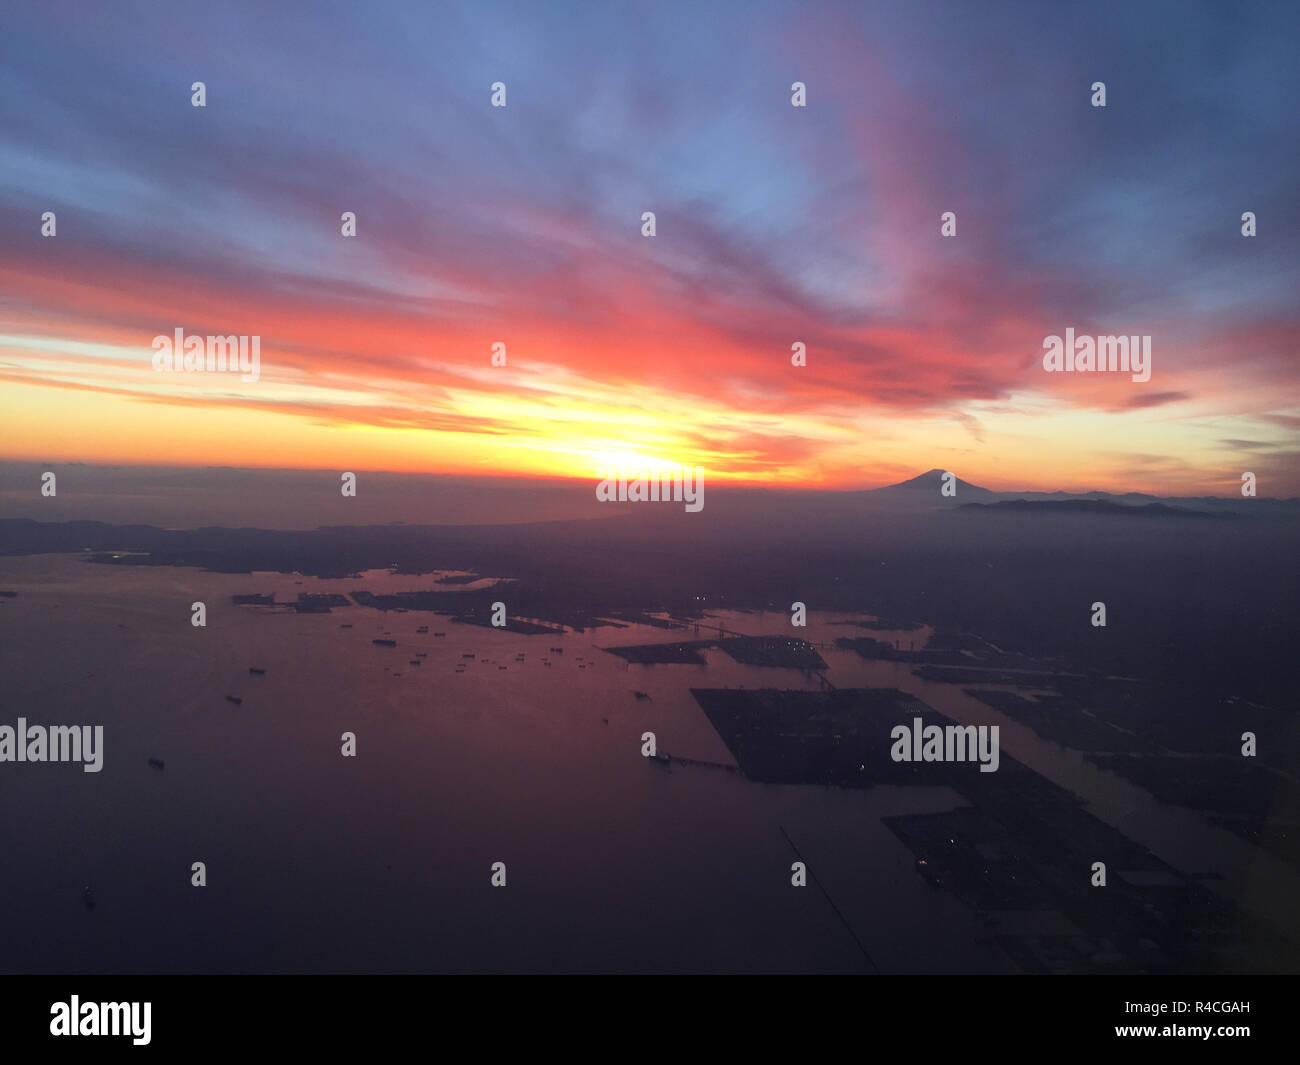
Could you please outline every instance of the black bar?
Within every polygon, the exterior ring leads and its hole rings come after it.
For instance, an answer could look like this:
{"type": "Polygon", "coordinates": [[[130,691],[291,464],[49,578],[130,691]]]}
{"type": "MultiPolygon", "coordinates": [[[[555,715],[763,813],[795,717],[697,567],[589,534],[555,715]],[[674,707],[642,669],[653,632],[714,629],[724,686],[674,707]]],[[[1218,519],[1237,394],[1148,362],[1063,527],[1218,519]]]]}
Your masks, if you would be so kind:
{"type": "Polygon", "coordinates": [[[535,1057],[545,1044],[616,1056],[618,1046],[692,1055],[714,1043],[732,1054],[751,1043],[756,1052],[814,1056],[849,1053],[856,1058],[945,1052],[987,1055],[1043,1053],[1053,1058],[1087,1049],[1139,1054],[1185,1053],[1197,1045],[1217,1053],[1246,1055],[1294,1043],[1294,982],[1259,976],[1149,977],[873,977],[833,983],[818,978],[734,979],[726,988],[709,975],[689,981],[592,979],[538,981],[422,976],[164,976],[10,977],[0,980],[0,1029],[8,1062],[54,1051],[93,1055],[113,1050],[168,1057],[176,1053],[231,1053],[290,1047],[336,1055],[357,1051],[376,1061],[410,1048],[498,1059],[515,1046],[535,1057]],[[136,1046],[131,1036],[51,1035],[52,1006],[76,996],[80,1003],[150,1003],[149,1043],[136,1046]],[[1214,1029],[1210,1038],[1177,1033],[1189,1027],[1214,1029]],[[1150,1027],[1165,1034],[1118,1034],[1116,1030],[1150,1027]],[[1249,1030],[1231,1036],[1222,1028],[1249,1030]]]}

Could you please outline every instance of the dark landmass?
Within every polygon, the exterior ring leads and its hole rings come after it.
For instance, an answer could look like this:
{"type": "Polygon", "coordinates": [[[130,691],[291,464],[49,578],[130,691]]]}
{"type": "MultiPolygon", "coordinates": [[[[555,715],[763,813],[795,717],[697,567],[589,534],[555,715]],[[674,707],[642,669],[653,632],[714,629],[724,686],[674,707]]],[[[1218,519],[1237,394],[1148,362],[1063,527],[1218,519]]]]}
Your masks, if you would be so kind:
{"type": "Polygon", "coordinates": [[[974,502],[961,504],[963,511],[996,511],[1016,513],[1072,512],[1096,515],[1120,515],[1133,517],[1168,518],[1209,518],[1213,519],[1240,518],[1245,516],[1231,512],[1208,512],[1159,503],[1135,504],[1123,504],[1101,499],[1033,500],[1016,499],[989,503],[974,502]]]}
{"type": "Polygon", "coordinates": [[[1004,805],[978,804],[940,814],[893,817],[881,819],[917,857],[916,872],[933,887],[950,891],[979,914],[988,932],[1020,968],[1033,974],[1132,972],[1202,974],[1220,972],[1294,972],[1300,955],[1274,928],[1191,878],[1187,878],[1076,805],[1050,803],[1020,812],[1004,805]],[[1106,855],[1107,885],[1093,888],[1089,870],[1099,854],[1106,855]]]}
{"type": "Polygon", "coordinates": [[[952,666],[927,664],[912,671],[914,675],[926,680],[954,684],[992,684],[1036,689],[1053,685],[1060,679],[1060,675],[1051,671],[1017,670],[1000,670],[982,667],[952,666]]]}
{"type": "Polygon", "coordinates": [[[818,652],[806,641],[800,638],[767,636],[751,637],[725,637],[717,642],[717,646],[737,662],[748,665],[809,670],[815,671],[828,669],[827,664],[818,652]]]}
{"type": "Polygon", "coordinates": [[[882,784],[947,785],[972,796],[985,795],[991,787],[1013,796],[1016,802],[1079,801],[1002,753],[999,771],[982,774],[975,763],[894,762],[890,756],[892,727],[911,724],[914,718],[945,727],[957,723],[909,694],[896,689],[846,689],[823,691],[764,689],[690,689],[747,778],[767,783],[804,784],[867,788],[882,784]]]}
{"type": "MultiPolygon", "coordinates": [[[[1262,779],[1274,779],[1274,773],[1294,774],[1300,762],[1300,740],[1295,709],[1244,704],[1240,699],[1205,693],[1197,695],[1143,682],[1099,677],[1055,676],[1032,699],[1018,694],[967,688],[967,693],[1034,729],[1038,734],[1091,755],[1177,755],[1183,760],[1198,755],[1201,773],[1225,758],[1233,765],[1239,762],[1274,771],[1262,773],[1262,779]],[[1255,733],[1257,754],[1247,759],[1241,755],[1243,731],[1255,733]]],[[[1121,760],[1107,767],[1122,774],[1129,763],[1121,760]]],[[[974,683],[1003,683],[978,677],[974,683]]],[[[1212,788],[1212,776],[1202,782],[1212,788]]]]}
{"type": "Polygon", "coordinates": [[[450,592],[431,590],[378,594],[362,590],[351,593],[352,601],[361,606],[386,611],[426,611],[453,615],[463,610],[467,602],[484,602],[489,600],[467,598],[475,593],[450,592]]]}
{"type": "Polygon", "coordinates": [[[1014,671],[1018,673],[1049,672],[1049,664],[1024,654],[1004,651],[976,634],[937,629],[919,649],[914,640],[907,640],[908,647],[903,649],[901,638],[892,644],[869,637],[842,637],[835,639],[838,647],[853,651],[865,660],[883,660],[916,663],[926,667],[956,667],[950,673],[973,669],[1014,671]]]}
{"type": "Polygon", "coordinates": [[[925,646],[926,650],[935,651],[960,651],[993,664],[1009,665],[1008,656],[981,637],[972,633],[957,632],[943,629],[935,629],[925,646]]]}
{"type": "Polygon", "coordinates": [[[602,648],[606,652],[623,658],[629,662],[639,664],[676,664],[707,665],[706,661],[700,653],[702,649],[716,645],[717,641],[697,641],[602,648]]]}
{"type": "Polygon", "coordinates": [[[1300,806],[1296,805],[1296,783],[1275,773],[1251,758],[1222,756],[1099,754],[1087,755],[1090,761],[1130,779],[1160,799],[1189,808],[1220,813],[1231,817],[1261,820],[1273,813],[1288,821],[1300,821],[1300,806]],[[1280,801],[1289,801],[1289,808],[1279,809],[1280,801]]]}
{"type": "Polygon", "coordinates": [[[1223,827],[1261,846],[1294,865],[1300,866],[1300,839],[1295,830],[1300,827],[1300,789],[1295,778],[1278,772],[1252,758],[1224,755],[1163,755],[1089,754],[1087,759],[1134,782],[1163,801],[1204,812],[1223,827]]]}
{"type": "Polygon", "coordinates": [[[1300,762],[1300,739],[1293,710],[1244,705],[1238,699],[1189,699],[1140,682],[1063,677],[1052,681],[1058,692],[1040,692],[1032,699],[1014,693],[967,688],[966,693],[1030,727],[1041,736],[1080,751],[1092,762],[1129,780],[1164,801],[1202,811],[1224,827],[1300,868],[1300,784],[1294,774],[1300,762]],[[1247,757],[1241,754],[1244,730],[1255,734],[1257,754],[1247,757]]]}
{"type": "Polygon", "coordinates": [[[1029,972],[1147,971],[1151,972],[1296,971],[1300,954],[1276,929],[1180,873],[1088,812],[1076,798],[1002,752],[999,770],[985,774],[974,763],[893,763],[889,730],[918,716],[927,724],[950,725],[952,720],[897,689],[864,689],[827,692],[691,689],[747,779],[779,784],[866,787],[881,784],[952,787],[971,806],[940,814],[883,819],[917,857],[916,871],[932,886],[948,889],[977,911],[1012,959],[1029,972]],[[1053,935],[1025,934],[1014,929],[1016,911],[1057,911],[1072,927],[1053,935]],[[1098,855],[1105,855],[1109,885],[1103,890],[1091,886],[1090,870],[1098,855]]]}
{"type": "Polygon", "coordinates": [[[1282,821],[1270,815],[1267,819],[1234,817],[1210,812],[1209,819],[1227,830],[1256,845],[1291,865],[1300,868],[1300,820],[1282,821]]]}
{"type": "Polygon", "coordinates": [[[347,607],[352,605],[346,596],[333,593],[316,594],[310,593],[300,593],[294,606],[297,613],[330,613],[334,607],[347,607]]]}
{"type": "MultiPolygon", "coordinates": [[[[513,614],[578,628],[649,613],[688,619],[714,609],[788,610],[795,600],[815,610],[923,620],[940,630],[972,634],[1065,671],[1145,678],[1193,699],[1235,696],[1272,707],[1294,704],[1294,633],[1300,630],[1300,528],[1292,504],[1274,501],[1268,517],[1240,522],[1187,521],[1172,538],[1168,522],[1074,511],[1044,511],[1029,525],[960,507],[908,514],[865,499],[791,493],[731,498],[720,491],[699,515],[645,507],[631,520],[569,521],[507,526],[365,526],[294,532],[241,529],[166,530],[142,525],[0,519],[0,554],[75,552],[102,565],[193,566],[231,574],[265,570],[336,578],[372,569],[493,574],[512,579],[508,588],[441,592],[466,598],[425,607],[448,613],[479,609],[503,598],[513,614]],[[1106,602],[1108,627],[1090,627],[1090,605],[1106,602]]],[[[942,678],[978,684],[988,676],[942,678]]]]}
{"type": "Polygon", "coordinates": [[[652,616],[645,611],[629,610],[611,612],[610,616],[631,623],[670,630],[682,628],[686,625],[684,621],[652,616]]]}
{"type": "Polygon", "coordinates": [[[967,694],[1027,725],[1044,738],[1081,751],[1122,751],[1132,753],[1151,753],[1157,749],[1156,744],[1150,739],[1120,727],[1091,713],[1064,712],[1061,699],[1050,701],[1034,701],[1014,693],[965,688],[967,694]]]}
{"type": "MultiPolygon", "coordinates": [[[[867,788],[883,783],[901,784],[942,783],[929,774],[936,763],[895,763],[889,758],[891,728],[920,715],[941,725],[948,722],[916,699],[896,689],[859,689],[824,692],[691,688],[692,694],[748,779],[774,784],[813,784],[867,788]]],[[[963,765],[965,772],[977,772],[977,766],[963,765]]]]}
{"type": "Polygon", "coordinates": [[[918,621],[886,619],[873,620],[854,620],[836,621],[829,623],[838,626],[850,626],[875,631],[885,630],[892,631],[914,631],[923,627],[923,623],[918,621]]]}
{"type": "Polygon", "coordinates": [[[886,642],[869,637],[840,637],[835,640],[837,647],[853,651],[865,660],[886,660],[904,662],[942,664],[960,664],[970,661],[967,657],[956,651],[900,649],[886,642]]]}
{"type": "MultiPolygon", "coordinates": [[[[495,599],[542,632],[635,622],[671,629],[714,609],[787,611],[796,599],[813,610],[872,614],[860,629],[895,627],[884,619],[923,618],[935,631],[923,648],[866,638],[837,642],[866,658],[911,662],[924,679],[965,685],[983,703],[1170,801],[1199,809],[1222,826],[1293,862],[1298,848],[1294,769],[1300,762],[1295,714],[1294,639],[1300,628],[1300,522],[1278,501],[1206,501],[1204,508],[1266,516],[1233,522],[1169,522],[1185,515],[1173,504],[1080,506],[933,506],[938,486],[926,475],[894,496],[932,508],[926,515],[803,493],[783,507],[779,493],[733,511],[720,490],[700,515],[634,509],[635,519],[477,527],[377,526],[280,532],[0,520],[0,555],[74,552],[99,565],[198,567],[221,573],[281,572],[334,578],[375,569],[415,573],[452,570],[499,575],[509,583],[478,590],[445,588],[392,595],[352,594],[355,603],[384,610],[428,610],[487,627],[495,599]],[[1092,602],[1107,604],[1108,628],[1089,625],[1092,602]],[[1258,757],[1240,757],[1242,731],[1258,736],[1258,757]],[[1020,690],[991,693],[990,683],[1020,690]]],[[[701,690],[692,693],[749,779],[792,786],[948,785],[971,805],[958,810],[885,822],[916,856],[918,875],[974,905],[1003,949],[1029,971],[1297,971],[1293,945],[1090,816],[1076,799],[1003,754],[998,772],[982,775],[977,764],[893,763],[889,729],[916,716],[943,725],[945,717],[899,691],[790,692],[701,690]],[[1027,933],[1007,911],[1061,915],[1067,931],[1027,933]],[[1103,854],[1111,876],[1106,890],[1091,888],[1087,870],[1103,854]]],[[[732,642],[725,638],[606,650],[629,661],[703,663],[702,648],[722,647],[742,662],[820,669],[792,640],[732,642]]],[[[289,607],[255,595],[233,597],[237,604],[289,607]]]]}

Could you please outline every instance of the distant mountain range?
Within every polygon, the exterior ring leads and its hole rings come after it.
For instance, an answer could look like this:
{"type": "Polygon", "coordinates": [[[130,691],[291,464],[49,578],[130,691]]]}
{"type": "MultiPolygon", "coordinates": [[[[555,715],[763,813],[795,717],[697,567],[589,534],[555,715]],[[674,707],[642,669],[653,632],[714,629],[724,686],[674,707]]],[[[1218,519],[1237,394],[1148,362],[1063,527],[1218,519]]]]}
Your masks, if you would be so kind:
{"type": "Polygon", "coordinates": [[[1232,519],[1244,516],[1236,512],[1196,510],[1162,503],[1132,504],[1123,504],[1104,499],[1081,498],[1062,500],[1021,499],[1007,500],[994,503],[965,503],[961,509],[994,510],[1008,512],[1071,512],[1093,514],[1109,514],[1120,513],[1131,516],[1158,517],[1191,517],[1213,519],[1232,519]]]}
{"type": "Polygon", "coordinates": [[[1068,513],[1174,518],[1193,517],[1233,517],[1247,515],[1294,515],[1300,512],[1300,499],[1189,497],[1163,497],[1137,492],[1118,494],[1099,491],[1081,493],[1057,492],[995,492],[956,477],[954,495],[946,496],[941,492],[945,471],[935,468],[906,481],[860,493],[865,497],[905,509],[961,508],[969,512],[996,512],[1025,514],[1068,513]]]}

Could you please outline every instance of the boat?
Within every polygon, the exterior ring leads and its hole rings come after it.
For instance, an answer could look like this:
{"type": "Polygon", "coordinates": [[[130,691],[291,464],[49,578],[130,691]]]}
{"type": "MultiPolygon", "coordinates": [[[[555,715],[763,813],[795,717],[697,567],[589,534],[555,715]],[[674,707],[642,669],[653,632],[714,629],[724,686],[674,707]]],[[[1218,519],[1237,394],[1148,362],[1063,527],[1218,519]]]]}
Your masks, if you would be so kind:
{"type": "Polygon", "coordinates": [[[372,644],[377,646],[394,647],[397,645],[395,640],[383,639],[377,638],[372,640],[372,644]]]}
{"type": "Polygon", "coordinates": [[[226,695],[226,700],[236,705],[242,705],[242,698],[237,696],[231,695],[226,695]]]}
{"type": "Polygon", "coordinates": [[[250,667],[249,672],[252,675],[265,675],[266,671],[264,668],[250,667]]]}
{"type": "Polygon", "coordinates": [[[161,771],[165,768],[165,764],[163,760],[151,756],[148,760],[148,765],[151,767],[161,771]]]}

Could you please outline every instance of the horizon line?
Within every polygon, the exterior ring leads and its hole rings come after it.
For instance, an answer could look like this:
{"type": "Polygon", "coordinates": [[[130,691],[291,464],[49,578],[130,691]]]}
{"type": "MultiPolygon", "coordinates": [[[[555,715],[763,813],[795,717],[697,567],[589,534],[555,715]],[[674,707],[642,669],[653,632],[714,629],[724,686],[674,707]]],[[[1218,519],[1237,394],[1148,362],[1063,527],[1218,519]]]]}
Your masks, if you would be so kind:
{"type": "MultiPolygon", "coordinates": [[[[176,462],[167,464],[108,462],[73,460],[55,461],[0,457],[0,467],[23,464],[38,467],[77,466],[101,470],[222,471],[241,473],[288,473],[297,474],[341,472],[340,466],[239,466],[176,462]]],[[[716,474],[699,465],[676,465],[664,463],[662,469],[702,469],[706,477],[720,477],[713,484],[713,490],[728,489],[753,492],[781,492],[805,494],[850,495],[904,486],[930,474],[956,471],[936,465],[899,481],[856,487],[813,486],[755,481],[732,475],[716,474]]],[[[518,472],[450,472],[446,471],[381,469],[352,466],[348,472],[397,477],[420,477],[465,480],[492,480],[581,485],[599,483],[601,477],[595,472],[590,478],[559,474],[533,474],[518,472]]],[[[1032,487],[998,488],[972,482],[958,473],[957,480],[968,487],[997,494],[1027,493],[1048,495],[1061,494],[1077,496],[1100,495],[1119,497],[1138,495],[1161,499],[1210,499],[1232,502],[1242,497],[1231,494],[1163,495],[1157,492],[1135,488],[1123,492],[1094,488],[1038,488],[1032,487]]],[[[1255,496],[1260,501],[1287,502],[1297,500],[1300,496],[1255,496]]]]}

